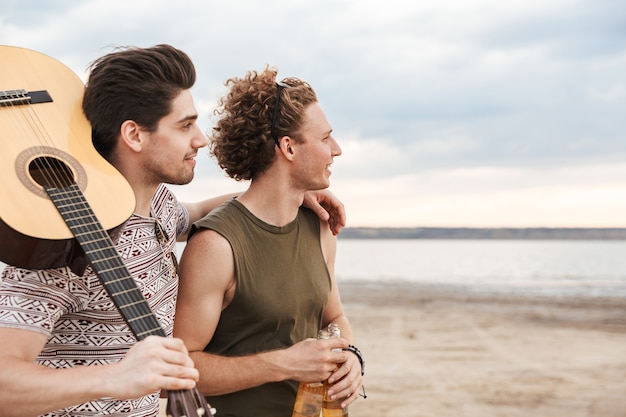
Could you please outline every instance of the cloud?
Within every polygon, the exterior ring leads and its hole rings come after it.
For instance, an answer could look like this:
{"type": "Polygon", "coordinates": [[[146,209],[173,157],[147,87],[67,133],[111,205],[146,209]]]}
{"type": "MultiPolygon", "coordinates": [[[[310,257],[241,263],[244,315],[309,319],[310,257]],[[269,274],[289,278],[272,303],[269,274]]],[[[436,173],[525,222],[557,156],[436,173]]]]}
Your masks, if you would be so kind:
{"type": "Polygon", "coordinates": [[[429,225],[434,226],[511,227],[610,227],[615,226],[615,219],[621,218],[626,204],[626,184],[623,180],[626,168],[623,164],[577,167],[544,167],[526,168],[486,167],[451,170],[435,170],[421,174],[369,179],[332,179],[333,192],[342,197],[347,208],[349,226],[385,226],[392,227],[429,225]]]}
{"type": "MultiPolygon", "coordinates": [[[[559,0],[549,1],[443,0],[436,2],[341,0],[203,2],[199,1],[111,0],[61,1],[5,0],[0,7],[0,43],[29,47],[56,57],[83,77],[88,63],[117,45],[147,46],[165,42],[187,51],[196,64],[199,77],[194,93],[201,116],[199,122],[204,131],[212,127],[211,110],[222,93],[225,79],[268,65],[278,66],[280,76],[298,76],[313,84],[344,152],[333,165],[333,190],[355,210],[353,217],[360,224],[457,224],[474,225],[490,221],[549,226],[561,222],[591,223],[590,216],[615,225],[625,224],[626,203],[618,196],[626,174],[617,168],[626,158],[626,98],[624,76],[626,66],[626,2],[611,0],[559,0]],[[362,210],[370,201],[388,201],[396,212],[392,220],[380,210],[362,210]],[[556,204],[570,204],[567,216],[557,215],[556,204]],[[598,169],[602,165],[612,168],[606,172],[598,169]],[[546,173],[539,181],[535,172],[546,173]]],[[[233,187],[209,158],[198,163],[198,177],[186,193],[193,197],[233,187]]]]}

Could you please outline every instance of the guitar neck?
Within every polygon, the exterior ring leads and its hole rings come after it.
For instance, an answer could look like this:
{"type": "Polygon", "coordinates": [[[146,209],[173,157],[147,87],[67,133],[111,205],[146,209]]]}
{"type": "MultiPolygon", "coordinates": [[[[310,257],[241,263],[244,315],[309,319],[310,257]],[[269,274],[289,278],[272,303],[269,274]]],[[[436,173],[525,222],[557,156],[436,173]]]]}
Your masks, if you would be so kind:
{"type": "Polygon", "coordinates": [[[137,339],[141,340],[151,335],[167,336],[126,266],[121,259],[109,235],[103,228],[78,185],[72,184],[64,188],[46,187],[46,192],[70,229],[89,260],[93,268],[106,290],[137,339]]]}
{"type": "MultiPolygon", "coordinates": [[[[73,184],[67,187],[44,187],[47,193],[85,253],[95,272],[136,338],[141,340],[151,335],[166,336],[165,332],[158,322],[150,307],[115,248],[111,238],[101,225],[77,184],[73,184]]],[[[195,386],[192,390],[184,390],[168,391],[167,416],[172,417],[211,417],[215,415],[215,409],[210,406],[195,386]]]]}

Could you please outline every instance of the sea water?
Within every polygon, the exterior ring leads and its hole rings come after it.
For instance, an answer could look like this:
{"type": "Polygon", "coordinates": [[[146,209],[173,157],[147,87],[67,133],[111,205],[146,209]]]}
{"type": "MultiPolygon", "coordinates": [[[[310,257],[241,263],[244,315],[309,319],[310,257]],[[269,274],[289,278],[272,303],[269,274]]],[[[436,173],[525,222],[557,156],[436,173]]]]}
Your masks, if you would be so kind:
{"type": "MultiPolygon", "coordinates": [[[[611,296],[626,297],[626,241],[592,240],[483,240],[409,239],[388,240],[384,239],[346,239],[338,238],[335,271],[338,282],[393,283],[414,283],[476,291],[541,294],[563,296],[611,296]]],[[[178,243],[177,248],[179,257],[184,247],[184,243],[178,243]]],[[[0,262],[0,271],[5,265],[0,262]]]]}
{"type": "Polygon", "coordinates": [[[413,239],[397,240],[363,239],[339,239],[335,271],[338,281],[358,281],[382,283],[409,282],[440,286],[457,287],[472,291],[481,291],[541,294],[563,296],[626,296],[626,241],[578,240],[442,240],[413,239]]]}

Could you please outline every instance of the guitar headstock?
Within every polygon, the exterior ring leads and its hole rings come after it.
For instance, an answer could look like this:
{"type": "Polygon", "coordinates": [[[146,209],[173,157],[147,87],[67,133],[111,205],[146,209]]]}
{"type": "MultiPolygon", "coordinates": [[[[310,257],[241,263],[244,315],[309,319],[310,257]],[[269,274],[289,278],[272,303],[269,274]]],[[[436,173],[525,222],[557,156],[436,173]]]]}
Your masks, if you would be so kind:
{"type": "Polygon", "coordinates": [[[212,408],[206,401],[205,397],[195,388],[191,390],[182,390],[168,391],[167,394],[168,401],[167,402],[166,413],[168,417],[214,417],[216,412],[215,408],[212,408]]]}

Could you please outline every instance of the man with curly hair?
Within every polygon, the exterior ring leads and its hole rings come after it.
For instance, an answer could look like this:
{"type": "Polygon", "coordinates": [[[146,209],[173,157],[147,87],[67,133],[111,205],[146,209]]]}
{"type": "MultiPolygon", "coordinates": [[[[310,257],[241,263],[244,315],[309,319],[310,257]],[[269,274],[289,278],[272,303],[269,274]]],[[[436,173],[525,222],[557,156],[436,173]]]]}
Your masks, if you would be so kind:
{"type": "Polygon", "coordinates": [[[181,280],[174,330],[175,336],[183,339],[200,374],[198,386],[221,416],[291,417],[299,381],[307,382],[329,380],[331,395],[341,400],[344,408],[354,401],[361,386],[361,367],[357,356],[344,350],[353,339],[351,327],[343,311],[334,274],[336,241],[327,224],[301,205],[305,192],[329,188],[330,166],[341,150],[332,134],[332,129],[310,85],[297,78],[288,78],[276,83],[276,70],[267,68],[262,72],[251,71],[243,78],[231,78],[225,84],[231,88],[215,113],[221,115],[211,139],[210,148],[218,163],[235,180],[251,180],[248,189],[238,197],[227,202],[196,223],[181,259],[181,280]],[[318,330],[336,322],[340,327],[343,338],[334,340],[315,340],[318,330]]]}

